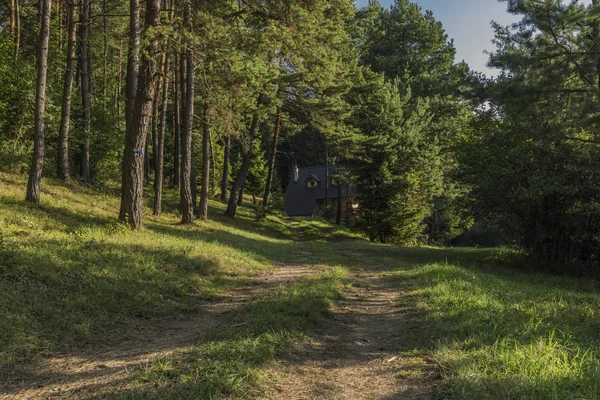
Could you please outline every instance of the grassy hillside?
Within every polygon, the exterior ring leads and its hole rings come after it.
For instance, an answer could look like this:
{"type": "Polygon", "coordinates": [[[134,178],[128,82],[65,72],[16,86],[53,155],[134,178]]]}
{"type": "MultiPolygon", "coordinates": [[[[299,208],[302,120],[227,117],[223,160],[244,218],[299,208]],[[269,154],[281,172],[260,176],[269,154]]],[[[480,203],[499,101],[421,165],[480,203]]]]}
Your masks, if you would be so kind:
{"type": "Polygon", "coordinates": [[[435,365],[440,382],[423,371],[398,375],[399,382],[429,378],[443,399],[600,399],[600,298],[596,281],[529,273],[526,260],[509,250],[406,248],[371,244],[321,221],[291,220],[276,215],[255,223],[253,207],[242,207],[236,221],[221,216],[223,205],[211,202],[211,221],[187,227],[178,224],[175,193],[167,193],[167,213],[157,219],[147,214],[144,231],[136,234],[115,223],[119,195],[109,188],[102,191],[45,181],[41,208],[23,203],[25,179],[0,174],[0,322],[0,379],[7,378],[11,370],[53,353],[108,346],[126,341],[135,329],[173,318],[210,317],[204,306],[239,297],[247,291],[254,291],[252,299],[222,313],[223,322],[203,329],[193,345],[158,358],[109,389],[109,398],[260,398],[269,383],[278,381],[272,370],[275,361],[285,359],[300,344],[317,347],[331,318],[344,311],[334,307],[359,282],[356,277],[368,272],[393,292],[393,306],[411,321],[409,329],[398,330],[397,347],[387,349],[405,360],[421,359],[435,365]],[[283,266],[308,268],[306,274],[261,291],[256,289],[266,272],[283,266]]]}
{"type": "MultiPolygon", "coordinates": [[[[119,204],[117,195],[109,191],[102,193],[74,185],[62,185],[45,182],[41,208],[23,202],[25,179],[0,175],[0,226],[2,230],[0,278],[0,321],[0,366],[30,359],[37,354],[87,343],[115,340],[127,330],[128,320],[147,319],[178,312],[198,310],[200,301],[227,294],[228,289],[245,285],[249,276],[293,256],[293,231],[277,217],[270,217],[262,224],[251,222],[252,210],[241,207],[239,220],[233,222],[223,217],[221,203],[211,203],[211,221],[192,227],[180,226],[176,215],[167,213],[159,218],[147,216],[144,232],[137,234],[115,222],[119,204]]],[[[169,198],[171,211],[176,208],[174,200],[169,198]]]]}

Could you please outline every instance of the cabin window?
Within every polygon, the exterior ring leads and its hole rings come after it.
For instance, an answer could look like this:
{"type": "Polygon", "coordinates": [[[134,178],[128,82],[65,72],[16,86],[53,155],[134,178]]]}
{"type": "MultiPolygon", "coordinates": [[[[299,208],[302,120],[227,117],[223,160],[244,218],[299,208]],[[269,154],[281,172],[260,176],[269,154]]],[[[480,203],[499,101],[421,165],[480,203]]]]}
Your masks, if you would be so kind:
{"type": "Polygon", "coordinates": [[[307,187],[312,189],[313,188],[317,187],[318,183],[317,181],[313,179],[309,179],[307,182],[307,187]]]}

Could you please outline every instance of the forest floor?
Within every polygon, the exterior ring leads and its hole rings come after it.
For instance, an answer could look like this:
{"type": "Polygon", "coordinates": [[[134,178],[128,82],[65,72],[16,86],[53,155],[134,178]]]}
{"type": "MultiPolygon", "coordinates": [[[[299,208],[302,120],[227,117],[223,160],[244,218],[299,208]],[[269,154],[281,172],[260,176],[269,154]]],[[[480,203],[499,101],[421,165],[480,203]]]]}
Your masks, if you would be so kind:
{"type": "MultiPolygon", "coordinates": [[[[143,233],[133,233],[113,222],[119,196],[108,188],[101,192],[72,185],[46,184],[41,208],[23,204],[24,179],[0,175],[0,291],[0,357],[0,398],[219,399],[347,399],[598,398],[600,394],[600,337],[598,319],[600,300],[595,281],[549,276],[527,270],[525,259],[510,250],[409,248],[371,244],[346,230],[318,220],[290,219],[274,215],[255,223],[253,205],[242,207],[235,222],[222,216],[222,204],[211,202],[211,221],[186,227],[177,224],[177,214],[168,212],[160,218],[148,217],[143,233]]],[[[166,210],[176,210],[175,192],[166,200],[166,210]]]]}

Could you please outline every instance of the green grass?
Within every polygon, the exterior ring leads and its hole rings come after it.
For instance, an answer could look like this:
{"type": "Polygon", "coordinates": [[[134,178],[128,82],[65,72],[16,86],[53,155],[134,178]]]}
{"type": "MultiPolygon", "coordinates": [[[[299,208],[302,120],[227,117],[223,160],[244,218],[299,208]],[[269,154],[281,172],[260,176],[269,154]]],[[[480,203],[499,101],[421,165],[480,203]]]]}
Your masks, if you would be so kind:
{"type": "Polygon", "coordinates": [[[347,278],[343,269],[333,269],[321,275],[303,279],[270,295],[254,300],[246,307],[235,312],[231,319],[240,323],[234,325],[242,328],[219,327],[207,333],[193,349],[158,360],[138,372],[121,396],[125,399],[145,399],[150,398],[175,399],[259,398],[263,388],[269,377],[268,368],[274,357],[289,348],[293,342],[315,332],[328,316],[331,301],[341,298],[340,287],[347,278]]]}
{"type": "Polygon", "coordinates": [[[410,330],[410,336],[403,337],[404,345],[401,351],[409,357],[415,354],[423,355],[437,364],[442,376],[440,398],[461,399],[600,399],[600,294],[597,281],[535,272],[528,259],[511,250],[501,249],[475,249],[408,248],[372,244],[318,221],[309,223],[321,231],[331,229],[345,239],[332,244],[319,241],[312,243],[316,258],[324,264],[341,265],[348,270],[364,270],[378,271],[396,287],[400,296],[397,305],[410,315],[416,328],[410,330]]]}
{"type": "Polygon", "coordinates": [[[494,250],[452,250],[454,261],[435,260],[448,251],[409,249],[410,261],[398,268],[391,267],[390,275],[399,289],[407,293],[399,306],[409,308],[422,319],[423,346],[442,371],[444,382],[443,397],[454,399],[600,399],[600,298],[595,281],[551,276],[514,269],[515,263],[522,262],[514,253],[494,250]],[[438,257],[431,256],[439,251],[438,257]]]}
{"type": "Polygon", "coordinates": [[[255,210],[252,205],[241,207],[236,221],[222,216],[225,207],[217,202],[210,202],[211,221],[187,227],[178,224],[176,191],[166,191],[165,214],[155,219],[147,209],[144,230],[137,234],[116,223],[118,192],[113,188],[91,189],[44,180],[41,208],[24,203],[25,178],[0,174],[0,367],[0,375],[43,354],[118,343],[127,338],[132,327],[177,314],[198,313],[205,302],[229,296],[232,291],[252,288],[257,275],[280,264],[299,263],[315,267],[314,274],[268,293],[229,313],[221,325],[205,331],[193,346],[161,358],[136,371],[132,378],[115,388],[110,397],[127,399],[232,398],[260,398],[263,388],[272,381],[272,362],[291,350],[300,338],[305,344],[318,340],[330,317],[331,303],[340,298],[342,289],[353,285],[349,271],[375,271],[398,292],[397,306],[409,316],[411,328],[404,332],[398,353],[433,361],[442,375],[440,399],[600,399],[600,296],[596,281],[535,273],[528,266],[528,260],[513,251],[498,249],[405,248],[372,244],[345,230],[320,220],[290,219],[274,214],[259,222],[254,221],[255,210]],[[306,241],[299,247],[292,225],[304,231],[306,241]]]}
{"type": "MultiPolygon", "coordinates": [[[[203,300],[226,295],[230,289],[247,285],[252,275],[295,256],[294,235],[289,226],[274,215],[259,223],[253,222],[253,209],[242,207],[238,219],[234,222],[222,216],[223,206],[216,202],[211,202],[212,221],[189,227],[179,225],[177,216],[169,211],[159,218],[153,218],[147,209],[144,232],[134,233],[115,222],[119,198],[112,193],[103,193],[73,185],[65,185],[44,181],[41,208],[24,203],[25,179],[0,174],[0,224],[2,236],[0,247],[0,322],[0,370],[31,359],[36,355],[91,343],[109,343],[123,336],[134,321],[197,310],[203,300]]],[[[175,210],[176,193],[168,192],[166,210],[175,210]]]]}

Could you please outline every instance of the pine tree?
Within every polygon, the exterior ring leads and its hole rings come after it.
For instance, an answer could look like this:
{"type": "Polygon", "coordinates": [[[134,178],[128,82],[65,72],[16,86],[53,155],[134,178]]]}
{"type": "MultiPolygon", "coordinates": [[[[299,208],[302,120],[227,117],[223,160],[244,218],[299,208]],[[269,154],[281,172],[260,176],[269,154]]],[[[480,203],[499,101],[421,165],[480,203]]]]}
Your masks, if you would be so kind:
{"type": "Polygon", "coordinates": [[[66,65],[64,81],[63,97],[59,138],[57,164],[57,175],[62,181],[66,182],[70,180],[69,161],[69,135],[70,125],[71,103],[74,71],[75,67],[76,31],[75,11],[76,6],[73,1],[68,4],[68,39],[66,65]]]}
{"type": "Polygon", "coordinates": [[[36,89],[35,116],[34,146],[29,177],[26,196],[25,200],[39,205],[40,199],[40,189],[43,167],[45,147],[45,116],[46,94],[48,61],[50,30],[51,10],[51,0],[40,0],[39,18],[41,22],[37,50],[37,80],[36,89]]]}
{"type": "MultiPolygon", "coordinates": [[[[125,220],[133,229],[139,230],[142,226],[143,209],[144,159],[144,148],[147,138],[156,86],[156,54],[159,44],[159,38],[154,29],[160,25],[160,0],[153,0],[147,3],[145,17],[145,33],[148,39],[141,58],[138,76],[137,91],[134,106],[129,115],[130,121],[126,135],[123,168],[122,207],[125,220]]],[[[133,25],[131,29],[137,29],[133,25]]]]}
{"type": "Polygon", "coordinates": [[[430,162],[437,149],[428,143],[425,129],[429,122],[426,104],[420,104],[416,112],[410,102],[410,92],[402,96],[397,87],[399,82],[386,82],[383,76],[363,68],[356,85],[348,95],[348,100],[353,106],[353,113],[349,121],[360,134],[354,145],[353,155],[349,163],[354,175],[353,180],[359,194],[359,206],[356,226],[365,233],[371,241],[410,243],[416,241],[423,229],[422,222],[424,218],[429,198],[422,188],[429,178],[430,162]]]}

